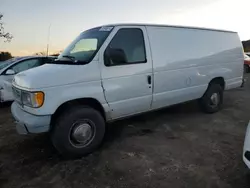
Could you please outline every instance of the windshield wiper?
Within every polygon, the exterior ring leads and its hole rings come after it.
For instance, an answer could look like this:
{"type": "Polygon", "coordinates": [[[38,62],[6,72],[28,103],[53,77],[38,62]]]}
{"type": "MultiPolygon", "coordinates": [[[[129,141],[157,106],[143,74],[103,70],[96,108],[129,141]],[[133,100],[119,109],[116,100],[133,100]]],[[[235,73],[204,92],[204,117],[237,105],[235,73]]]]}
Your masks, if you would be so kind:
{"type": "Polygon", "coordinates": [[[66,55],[62,56],[62,58],[57,58],[56,60],[55,58],[55,61],[56,65],[57,63],[64,64],[73,64],[66,60],[62,60],[63,57],[64,58],[66,58],[70,60],[71,61],[70,62],[72,62],[77,65],[82,65],[90,63],[88,61],[76,60],[74,56],[66,55]],[[69,63],[65,63],[67,62],[69,63]]]}
{"type": "Polygon", "coordinates": [[[62,57],[70,59],[71,61],[79,64],[87,64],[90,62],[87,61],[77,60],[76,61],[74,56],[67,55],[66,55],[62,56],[62,57]]]}
{"type": "Polygon", "coordinates": [[[61,57],[67,58],[74,62],[75,62],[75,57],[73,56],[68,55],[65,55],[61,57]]]}

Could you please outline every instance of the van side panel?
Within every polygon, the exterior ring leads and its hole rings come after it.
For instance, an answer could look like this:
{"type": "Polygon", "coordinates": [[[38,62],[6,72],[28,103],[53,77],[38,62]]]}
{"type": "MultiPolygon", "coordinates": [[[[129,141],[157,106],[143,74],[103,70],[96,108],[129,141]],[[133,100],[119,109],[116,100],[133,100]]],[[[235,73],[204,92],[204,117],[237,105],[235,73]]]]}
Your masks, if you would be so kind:
{"type": "Polygon", "coordinates": [[[224,32],[208,30],[204,30],[185,28],[163,27],[158,27],[148,26],[147,29],[150,41],[153,60],[154,85],[153,98],[153,109],[169,105],[175,104],[202,97],[205,92],[210,81],[214,78],[219,77],[223,77],[226,85],[225,89],[229,89],[238,87],[242,84],[243,70],[243,53],[242,46],[237,33],[224,32]]]}

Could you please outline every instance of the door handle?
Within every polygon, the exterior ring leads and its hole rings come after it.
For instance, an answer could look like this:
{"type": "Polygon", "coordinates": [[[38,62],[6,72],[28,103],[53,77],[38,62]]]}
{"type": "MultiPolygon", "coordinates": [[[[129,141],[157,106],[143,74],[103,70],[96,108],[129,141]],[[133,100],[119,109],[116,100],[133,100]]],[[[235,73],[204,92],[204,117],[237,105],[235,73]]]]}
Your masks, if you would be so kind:
{"type": "Polygon", "coordinates": [[[148,84],[151,85],[152,84],[152,80],[151,75],[148,75],[147,78],[148,84]]]}

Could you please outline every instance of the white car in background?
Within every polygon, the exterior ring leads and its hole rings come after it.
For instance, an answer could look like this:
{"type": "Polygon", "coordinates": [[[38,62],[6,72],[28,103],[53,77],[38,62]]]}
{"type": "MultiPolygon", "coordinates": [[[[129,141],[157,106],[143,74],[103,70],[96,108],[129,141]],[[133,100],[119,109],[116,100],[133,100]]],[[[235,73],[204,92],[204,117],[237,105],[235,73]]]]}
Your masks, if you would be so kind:
{"type": "Polygon", "coordinates": [[[250,169],[250,122],[249,122],[246,133],[244,145],[243,152],[243,160],[249,169],[250,169]]]}
{"type": "Polygon", "coordinates": [[[13,58],[3,62],[0,62],[0,103],[9,101],[13,101],[14,99],[12,92],[12,81],[14,77],[14,75],[18,73],[44,64],[49,61],[50,61],[56,57],[35,56],[27,56],[25,57],[19,57],[13,58]]]}

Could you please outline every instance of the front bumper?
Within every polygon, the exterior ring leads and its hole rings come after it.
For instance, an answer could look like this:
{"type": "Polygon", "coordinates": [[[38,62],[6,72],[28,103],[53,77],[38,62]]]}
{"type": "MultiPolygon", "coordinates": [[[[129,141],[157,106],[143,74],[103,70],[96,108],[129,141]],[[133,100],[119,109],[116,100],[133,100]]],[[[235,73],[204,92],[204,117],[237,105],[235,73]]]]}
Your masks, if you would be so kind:
{"type": "Polygon", "coordinates": [[[250,170],[250,121],[247,128],[244,144],[243,153],[243,160],[250,170]]]}
{"type": "Polygon", "coordinates": [[[41,116],[37,116],[26,112],[15,102],[14,101],[11,107],[11,111],[13,116],[16,121],[16,129],[19,134],[38,133],[48,132],[50,128],[51,116],[49,115],[41,116]]]}

